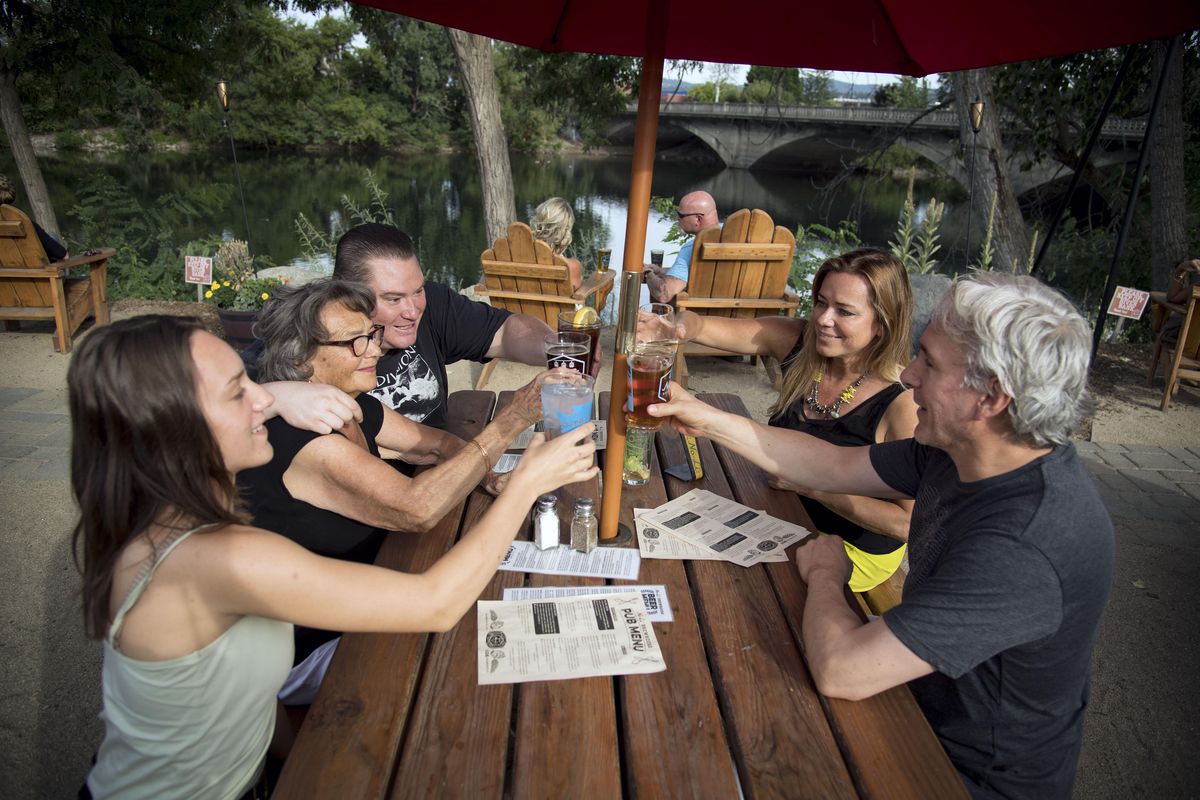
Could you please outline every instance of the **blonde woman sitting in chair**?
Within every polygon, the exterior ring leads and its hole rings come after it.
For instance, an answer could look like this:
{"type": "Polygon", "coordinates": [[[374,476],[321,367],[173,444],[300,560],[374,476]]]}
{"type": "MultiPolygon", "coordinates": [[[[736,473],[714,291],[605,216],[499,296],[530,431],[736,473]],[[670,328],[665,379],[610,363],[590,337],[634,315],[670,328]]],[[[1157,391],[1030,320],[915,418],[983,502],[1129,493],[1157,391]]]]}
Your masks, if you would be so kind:
{"type": "MultiPolygon", "coordinates": [[[[826,260],[813,279],[813,312],[810,320],[776,316],[745,319],[702,316],[686,310],[677,316],[679,339],[749,355],[774,356],[784,367],[783,385],[768,422],[783,438],[798,430],[842,446],[859,446],[910,438],[916,425],[916,405],[898,377],[909,359],[912,296],[905,268],[894,256],[879,250],[861,249],[826,260]]],[[[771,477],[772,487],[796,491],[818,531],[839,535],[854,566],[848,586],[857,593],[872,589],[893,574],[903,560],[913,502],[907,499],[886,499],[822,492],[771,477]]]]}
{"type": "Polygon", "coordinates": [[[564,256],[573,239],[574,214],[570,204],[562,197],[553,197],[538,205],[530,219],[529,226],[535,238],[545,242],[554,254],[566,258],[571,279],[572,291],[578,290],[582,283],[582,265],[577,259],[564,256]]]}

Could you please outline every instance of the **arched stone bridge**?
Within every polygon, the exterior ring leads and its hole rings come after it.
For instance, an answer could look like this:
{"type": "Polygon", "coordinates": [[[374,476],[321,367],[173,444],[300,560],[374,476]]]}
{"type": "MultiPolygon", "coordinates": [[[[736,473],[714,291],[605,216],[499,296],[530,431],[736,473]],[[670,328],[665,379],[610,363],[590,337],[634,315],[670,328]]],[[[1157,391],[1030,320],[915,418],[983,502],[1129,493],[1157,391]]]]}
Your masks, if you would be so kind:
{"type": "MultiPolygon", "coordinates": [[[[869,107],[784,107],[769,105],[729,103],[679,103],[665,105],[660,111],[658,144],[663,151],[698,139],[727,166],[737,168],[791,169],[834,166],[848,163],[892,139],[923,156],[965,187],[969,177],[960,154],[958,115],[956,111],[935,111],[916,120],[919,110],[869,107]]],[[[1100,168],[1135,160],[1145,130],[1144,120],[1108,120],[1092,160],[1100,168]]],[[[1056,163],[1041,163],[1027,170],[1013,170],[1015,189],[1019,195],[1070,175],[1071,170],[1056,163]]],[[[605,134],[613,144],[632,143],[636,104],[612,119],[605,134]]],[[[1025,133],[1016,125],[1005,131],[1005,144],[1011,158],[1024,160],[1025,133]]]]}

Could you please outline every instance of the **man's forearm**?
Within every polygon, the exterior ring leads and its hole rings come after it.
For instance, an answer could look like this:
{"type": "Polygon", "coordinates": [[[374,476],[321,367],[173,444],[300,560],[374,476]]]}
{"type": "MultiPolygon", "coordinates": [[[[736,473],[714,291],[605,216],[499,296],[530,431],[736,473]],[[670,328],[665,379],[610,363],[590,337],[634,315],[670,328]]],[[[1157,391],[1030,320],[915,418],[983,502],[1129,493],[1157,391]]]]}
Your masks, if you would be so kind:
{"type": "Polygon", "coordinates": [[[503,358],[534,366],[545,366],[544,337],[553,331],[544,321],[525,314],[514,314],[508,318],[496,333],[487,354],[488,358],[503,358]]]}
{"type": "MultiPolygon", "coordinates": [[[[707,423],[702,431],[702,435],[744,457],[770,474],[781,476],[795,483],[826,491],[860,494],[873,494],[864,491],[852,468],[842,462],[864,448],[842,448],[801,432],[788,429],[767,426],[740,415],[721,412],[707,423]]],[[[882,488],[873,482],[866,484],[875,489],[882,488]]],[[[877,477],[871,469],[868,477],[877,477]]]]}
{"type": "Polygon", "coordinates": [[[810,574],[803,616],[803,639],[806,661],[818,690],[826,696],[845,697],[846,693],[839,664],[839,657],[851,634],[863,625],[847,603],[839,576],[827,570],[817,570],[810,574]]]}
{"type": "Polygon", "coordinates": [[[686,282],[670,275],[653,273],[648,273],[647,283],[651,297],[656,302],[668,302],[687,286],[686,282]]]}

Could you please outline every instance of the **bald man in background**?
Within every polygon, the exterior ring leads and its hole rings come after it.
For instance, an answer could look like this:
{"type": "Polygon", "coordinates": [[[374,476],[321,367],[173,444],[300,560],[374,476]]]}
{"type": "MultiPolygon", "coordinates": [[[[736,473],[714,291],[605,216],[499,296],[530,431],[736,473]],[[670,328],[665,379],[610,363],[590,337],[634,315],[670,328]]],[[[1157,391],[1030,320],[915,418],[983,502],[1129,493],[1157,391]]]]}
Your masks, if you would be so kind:
{"type": "Polygon", "coordinates": [[[696,234],[703,229],[720,224],[716,204],[711,195],[703,191],[695,191],[684,195],[676,210],[680,229],[693,237],[683,245],[671,267],[665,270],[660,267],[651,267],[646,270],[645,277],[652,300],[656,302],[671,302],[679,292],[686,288],[689,275],[691,258],[696,234]]]}

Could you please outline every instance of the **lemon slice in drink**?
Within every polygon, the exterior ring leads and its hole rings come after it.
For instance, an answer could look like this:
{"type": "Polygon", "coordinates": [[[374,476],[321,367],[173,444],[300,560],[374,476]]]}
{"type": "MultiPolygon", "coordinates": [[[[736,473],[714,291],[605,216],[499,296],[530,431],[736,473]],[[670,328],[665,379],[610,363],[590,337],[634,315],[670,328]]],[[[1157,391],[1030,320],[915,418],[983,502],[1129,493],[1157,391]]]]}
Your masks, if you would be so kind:
{"type": "Polygon", "coordinates": [[[599,316],[594,308],[587,306],[583,306],[576,310],[571,324],[578,326],[586,326],[594,324],[599,321],[599,316]]]}

